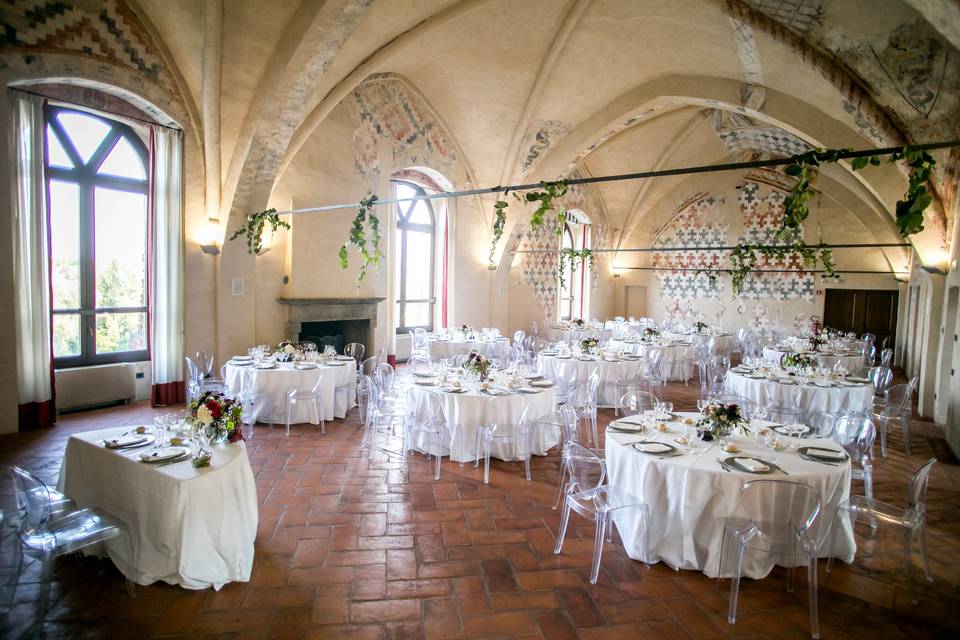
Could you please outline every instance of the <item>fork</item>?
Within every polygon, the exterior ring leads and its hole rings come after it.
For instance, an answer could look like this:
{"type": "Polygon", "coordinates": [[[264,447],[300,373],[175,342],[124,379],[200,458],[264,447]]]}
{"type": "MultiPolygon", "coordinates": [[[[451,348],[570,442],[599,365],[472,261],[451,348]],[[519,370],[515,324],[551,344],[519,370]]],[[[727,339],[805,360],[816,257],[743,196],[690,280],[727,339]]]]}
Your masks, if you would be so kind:
{"type": "Polygon", "coordinates": [[[716,460],[724,471],[729,473],[731,471],[728,464],[721,458],[716,458],[716,460]]]}
{"type": "Polygon", "coordinates": [[[829,462],[821,460],[804,455],[800,454],[801,459],[814,462],[825,465],[834,467],[839,465],[836,463],[829,462]]]}

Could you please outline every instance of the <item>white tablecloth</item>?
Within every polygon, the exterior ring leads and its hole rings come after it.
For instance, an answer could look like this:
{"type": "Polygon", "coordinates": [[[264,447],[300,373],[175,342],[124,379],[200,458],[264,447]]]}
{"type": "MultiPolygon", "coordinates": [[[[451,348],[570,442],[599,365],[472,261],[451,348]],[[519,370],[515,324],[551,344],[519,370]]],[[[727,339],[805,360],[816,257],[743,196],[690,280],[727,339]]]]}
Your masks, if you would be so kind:
{"type": "MultiPolygon", "coordinates": [[[[421,416],[425,415],[427,394],[440,395],[442,402],[447,428],[439,455],[449,455],[451,460],[462,462],[474,461],[475,457],[476,431],[479,426],[486,426],[494,423],[498,425],[497,435],[512,433],[512,428],[519,420],[524,410],[528,405],[527,422],[551,416],[554,409],[554,393],[552,387],[535,394],[514,393],[510,395],[494,397],[473,389],[458,394],[444,392],[437,386],[429,387],[414,384],[408,391],[406,400],[408,409],[421,416]]],[[[534,455],[544,455],[559,442],[559,435],[555,429],[531,428],[531,450],[534,455]]],[[[517,458],[509,441],[495,439],[491,451],[491,456],[503,460],[512,460],[517,458]]],[[[432,441],[424,438],[415,442],[419,450],[436,454],[432,441]]]]}
{"type": "MultiPolygon", "coordinates": [[[[321,405],[325,421],[344,417],[347,411],[355,405],[356,363],[351,360],[330,365],[320,365],[314,369],[297,369],[290,363],[280,363],[276,369],[257,369],[252,366],[240,366],[227,362],[225,384],[232,393],[239,393],[241,389],[248,390],[252,387],[256,396],[269,398],[273,408],[273,414],[269,413],[265,402],[259,401],[254,405],[254,414],[259,422],[283,423],[285,418],[286,395],[293,387],[308,391],[314,387],[322,375],[322,394],[321,405]],[[335,388],[344,385],[353,385],[349,393],[335,393],[335,388]]],[[[307,423],[319,424],[320,419],[312,403],[300,401],[294,404],[291,424],[307,423]]]]}
{"type": "Polygon", "coordinates": [[[510,342],[508,338],[493,341],[483,340],[451,340],[438,339],[431,336],[428,340],[429,350],[431,358],[435,360],[446,358],[450,359],[457,355],[475,352],[488,357],[506,360],[510,359],[510,342]]]}
{"type": "Polygon", "coordinates": [[[254,556],[254,543],[258,522],[258,500],[254,478],[244,443],[214,445],[211,466],[201,469],[194,469],[189,460],[159,467],[151,466],[130,458],[150,449],[111,450],[101,446],[102,439],[119,436],[131,426],[75,434],[69,437],[57,487],[81,507],[101,508],[126,523],[131,534],[106,541],[106,550],[116,566],[127,577],[144,586],[159,581],[192,589],[219,588],[229,582],[249,580],[254,556]]]}
{"type": "Polygon", "coordinates": [[[554,342],[567,342],[588,337],[593,337],[599,340],[609,339],[612,335],[613,331],[609,329],[594,327],[575,328],[559,326],[550,326],[545,328],[545,332],[548,340],[554,342]]]}
{"type": "Polygon", "coordinates": [[[736,336],[731,333],[712,334],[706,333],[701,334],[670,331],[664,331],[663,335],[668,338],[682,342],[694,342],[699,339],[705,344],[709,344],[711,338],[716,346],[715,353],[722,355],[729,354],[736,346],[736,336]]]}
{"type": "MultiPolygon", "coordinates": [[[[833,356],[838,356],[840,359],[840,364],[850,372],[861,371],[864,366],[864,360],[862,355],[858,353],[834,354],[830,353],[814,352],[804,352],[804,355],[812,357],[819,362],[822,355],[833,356]]],[[[766,347],[762,350],[764,359],[779,362],[783,355],[794,352],[779,349],[772,347],[766,347]]]]}
{"type": "Polygon", "coordinates": [[[617,340],[611,339],[608,343],[609,348],[613,350],[621,349],[625,352],[643,356],[651,349],[659,349],[663,351],[662,362],[671,361],[671,365],[664,364],[663,367],[667,375],[667,379],[673,381],[681,381],[688,380],[693,374],[693,365],[683,364],[684,359],[693,358],[693,345],[683,344],[657,345],[652,343],[639,341],[617,340]]]}
{"type": "Polygon", "coordinates": [[[792,406],[792,400],[797,392],[802,393],[802,408],[805,416],[818,411],[833,413],[840,411],[864,411],[871,406],[873,398],[873,388],[871,384],[856,384],[852,386],[828,387],[802,383],[786,384],[779,382],[772,383],[768,378],[754,379],[731,370],[725,378],[724,387],[726,392],[745,397],[756,403],[767,404],[771,401],[771,393],[774,404],[781,406],[792,406]]]}
{"type": "MultiPolygon", "coordinates": [[[[704,443],[705,450],[698,454],[688,453],[679,457],[661,458],[636,451],[629,445],[641,439],[672,443],[682,428],[678,422],[670,422],[668,433],[655,432],[638,436],[607,431],[605,452],[610,484],[629,492],[648,505],[650,511],[647,549],[645,554],[638,538],[639,518],[627,510],[615,516],[616,525],[630,558],[650,562],[662,561],[672,568],[698,570],[711,577],[728,576],[731,566],[726,555],[721,571],[720,557],[724,519],[734,514],[738,503],[742,484],[750,480],[779,479],[802,482],[816,488],[821,494],[822,510],[813,533],[826,539],[820,550],[820,557],[835,556],[851,563],[855,552],[855,542],[846,520],[842,518],[827,531],[838,504],[849,496],[850,478],[850,462],[835,467],[803,460],[794,452],[778,452],[772,461],[790,474],[756,475],[738,471],[725,472],[716,461],[718,456],[728,457],[733,454],[723,453],[715,443],[704,443]]],[[[768,558],[748,553],[742,575],[761,579],[773,569],[773,563],[768,558]]],[[[753,455],[770,460],[771,452],[744,438],[734,438],[734,442],[744,451],[740,455],[753,455]]],[[[802,441],[804,446],[826,446],[836,450],[837,446],[829,441],[811,439],[802,441]]]]}
{"type": "MultiPolygon", "coordinates": [[[[564,372],[569,372],[571,367],[575,367],[578,373],[578,382],[584,383],[594,371],[599,370],[600,374],[600,382],[597,392],[597,404],[601,407],[618,407],[616,382],[618,378],[625,380],[635,377],[641,370],[643,366],[643,361],[638,359],[632,360],[620,360],[613,362],[597,357],[588,360],[584,360],[576,357],[566,358],[561,358],[551,355],[540,355],[540,372],[549,379],[556,379],[564,372]]],[[[625,394],[627,389],[620,392],[625,394]]]]}

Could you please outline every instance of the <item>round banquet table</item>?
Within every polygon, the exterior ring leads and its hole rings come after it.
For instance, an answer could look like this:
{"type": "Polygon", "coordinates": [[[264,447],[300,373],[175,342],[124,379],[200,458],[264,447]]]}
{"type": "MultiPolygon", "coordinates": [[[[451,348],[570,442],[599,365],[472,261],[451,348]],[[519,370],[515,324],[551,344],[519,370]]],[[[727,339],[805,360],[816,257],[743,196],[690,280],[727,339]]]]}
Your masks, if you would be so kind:
{"type": "Polygon", "coordinates": [[[757,374],[746,374],[732,370],[727,373],[724,383],[725,392],[735,394],[764,405],[771,403],[780,406],[791,406],[796,393],[802,393],[802,409],[805,415],[819,411],[835,413],[839,411],[856,412],[865,411],[871,406],[873,399],[873,386],[869,383],[837,382],[827,383],[823,382],[811,383],[798,381],[791,384],[778,377],[773,380],[767,377],[754,378],[757,374]]]}
{"type": "Polygon", "coordinates": [[[468,354],[472,352],[476,352],[487,357],[508,360],[510,356],[510,340],[504,336],[495,340],[458,340],[439,338],[431,335],[428,339],[429,352],[432,359],[450,359],[460,354],[468,354]]]}
{"type": "Polygon", "coordinates": [[[258,498],[253,474],[244,443],[213,445],[211,464],[208,468],[194,469],[189,460],[162,466],[153,466],[136,461],[137,454],[150,449],[112,450],[103,446],[102,440],[117,437],[133,428],[129,426],[74,434],[68,439],[57,488],[83,508],[100,508],[127,524],[129,534],[104,542],[106,551],[121,573],[138,584],[146,585],[161,581],[191,589],[221,588],[225,583],[250,580],[258,521],[258,498]]]}
{"type": "Polygon", "coordinates": [[[719,354],[728,354],[736,348],[736,337],[731,333],[721,333],[717,334],[705,333],[687,333],[672,331],[664,331],[663,335],[668,338],[681,342],[693,342],[697,339],[702,339],[706,345],[712,338],[716,346],[715,352],[719,354]]]}
{"type": "Polygon", "coordinates": [[[554,325],[545,328],[546,336],[549,341],[554,342],[567,342],[588,337],[593,337],[599,340],[609,339],[614,334],[612,330],[604,328],[589,326],[585,326],[581,328],[561,326],[554,325]]]}
{"type": "MultiPolygon", "coordinates": [[[[252,389],[255,396],[254,409],[254,420],[262,422],[281,423],[285,421],[286,396],[290,389],[295,387],[301,390],[311,390],[322,376],[320,403],[325,421],[342,418],[355,403],[355,389],[351,389],[350,393],[335,393],[336,387],[356,384],[356,368],[355,359],[319,364],[315,369],[296,369],[292,363],[280,363],[274,369],[259,369],[254,365],[239,365],[231,361],[226,364],[225,384],[232,394],[236,394],[243,390],[248,391],[252,389]],[[265,401],[267,398],[272,406],[272,414],[265,401]]],[[[320,418],[313,404],[309,402],[297,402],[292,408],[291,424],[307,423],[319,424],[320,418]]]]}
{"type": "MultiPolygon", "coordinates": [[[[425,417],[429,406],[427,402],[428,395],[440,395],[447,427],[440,452],[435,451],[435,439],[418,435],[413,441],[417,450],[435,455],[449,455],[451,460],[468,463],[476,458],[476,432],[479,426],[487,426],[496,422],[498,436],[509,433],[527,408],[527,423],[544,418],[551,417],[554,409],[554,392],[552,388],[545,388],[533,394],[513,392],[508,395],[494,396],[482,392],[477,388],[470,388],[460,393],[445,392],[439,385],[428,385],[416,383],[408,389],[406,399],[408,413],[412,413],[421,419],[425,417]]],[[[559,434],[555,428],[537,426],[530,429],[530,452],[535,455],[544,455],[559,442],[559,434]]],[[[516,460],[517,456],[510,439],[495,438],[492,443],[491,456],[503,460],[516,460]]]]}
{"type": "MultiPolygon", "coordinates": [[[[860,353],[854,352],[848,352],[838,353],[805,351],[802,355],[814,357],[819,362],[821,356],[835,356],[839,357],[840,363],[847,371],[859,371],[863,369],[864,365],[864,358],[860,353]]],[[[764,347],[763,352],[764,360],[780,362],[781,356],[795,352],[773,347],[764,347]]]]}
{"type": "MultiPolygon", "coordinates": [[[[710,577],[728,577],[731,572],[732,547],[728,547],[721,567],[721,549],[725,519],[736,514],[742,484],[751,480],[768,479],[798,481],[809,485],[821,492],[822,510],[811,532],[815,539],[823,539],[819,548],[820,557],[836,557],[852,563],[856,546],[847,518],[840,518],[833,522],[837,505],[850,496],[851,462],[829,465],[802,459],[795,451],[773,453],[747,437],[733,437],[732,441],[743,451],[738,456],[750,455],[771,461],[788,473],[753,474],[735,469],[727,473],[717,462],[718,456],[729,457],[733,455],[721,451],[716,442],[703,443],[701,452],[692,452],[677,444],[683,455],[665,458],[639,452],[630,446],[639,440],[656,441],[672,444],[683,428],[679,421],[667,422],[668,432],[651,431],[641,435],[606,431],[605,454],[610,484],[635,496],[649,507],[647,549],[642,549],[639,518],[628,509],[614,514],[617,529],[631,558],[649,563],[661,561],[674,569],[698,570],[710,577]]],[[[771,571],[775,563],[771,558],[748,552],[741,575],[761,579],[771,571]]],[[[831,440],[802,439],[802,446],[818,446],[839,450],[831,440]]],[[[679,417],[696,417],[696,413],[680,413],[679,417]]]]}
{"type": "Polygon", "coordinates": [[[632,358],[614,359],[608,357],[592,356],[587,357],[575,356],[565,358],[542,352],[539,356],[539,363],[540,371],[546,378],[554,380],[563,375],[568,375],[569,367],[576,367],[579,382],[585,382],[594,371],[600,371],[600,381],[596,398],[598,406],[611,408],[619,406],[616,383],[618,379],[625,381],[638,375],[643,367],[643,360],[636,357],[632,358]]]}
{"type": "Polygon", "coordinates": [[[687,381],[693,374],[693,365],[683,362],[693,356],[693,345],[685,343],[675,343],[664,345],[659,345],[651,342],[611,339],[608,343],[608,349],[615,350],[621,349],[625,352],[644,357],[650,349],[659,349],[663,352],[662,361],[670,360],[673,364],[669,365],[663,365],[667,375],[667,379],[671,381],[687,381]]]}

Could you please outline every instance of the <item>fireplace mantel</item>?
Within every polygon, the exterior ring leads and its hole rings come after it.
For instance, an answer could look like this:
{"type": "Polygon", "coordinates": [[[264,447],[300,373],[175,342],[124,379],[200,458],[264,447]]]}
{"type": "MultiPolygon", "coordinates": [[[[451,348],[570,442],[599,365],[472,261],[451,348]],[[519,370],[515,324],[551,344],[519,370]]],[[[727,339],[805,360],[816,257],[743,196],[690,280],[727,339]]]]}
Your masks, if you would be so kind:
{"type": "Polygon", "coordinates": [[[372,337],[372,330],[377,324],[377,305],[386,299],[381,297],[363,298],[285,298],[281,297],[277,299],[279,303],[288,307],[288,316],[286,326],[287,339],[298,340],[302,324],[308,322],[345,321],[365,320],[369,322],[370,333],[372,337]]]}

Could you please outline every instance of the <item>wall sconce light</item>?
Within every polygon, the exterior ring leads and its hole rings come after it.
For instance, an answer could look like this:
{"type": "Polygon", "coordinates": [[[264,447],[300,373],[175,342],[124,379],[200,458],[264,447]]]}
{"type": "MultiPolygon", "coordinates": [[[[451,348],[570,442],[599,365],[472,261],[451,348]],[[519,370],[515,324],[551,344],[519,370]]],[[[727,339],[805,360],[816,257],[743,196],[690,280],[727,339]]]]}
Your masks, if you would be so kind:
{"type": "Polygon", "coordinates": [[[497,270],[497,265],[491,262],[487,264],[487,270],[492,272],[497,270]]]}
{"type": "Polygon", "coordinates": [[[220,254],[221,250],[219,242],[219,221],[209,217],[201,230],[200,247],[204,253],[215,256],[220,254]]]}
{"type": "Polygon", "coordinates": [[[612,277],[616,279],[618,279],[622,277],[622,274],[618,273],[614,273],[612,277]]]}

